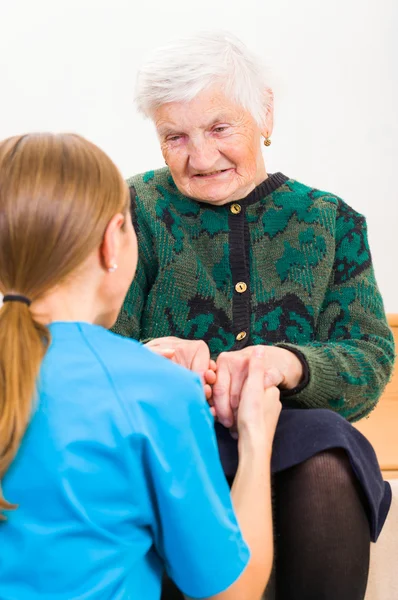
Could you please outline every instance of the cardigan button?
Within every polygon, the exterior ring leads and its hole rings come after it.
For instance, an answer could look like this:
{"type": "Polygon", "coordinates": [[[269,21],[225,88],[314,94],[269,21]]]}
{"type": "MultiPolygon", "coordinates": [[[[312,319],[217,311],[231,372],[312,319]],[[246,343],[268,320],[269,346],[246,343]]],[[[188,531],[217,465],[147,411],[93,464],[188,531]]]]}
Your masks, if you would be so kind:
{"type": "Polygon", "coordinates": [[[230,207],[230,209],[231,213],[235,214],[239,214],[241,211],[241,205],[237,203],[233,203],[230,207]]]}
{"type": "Polygon", "coordinates": [[[244,331],[239,332],[236,336],[236,340],[239,341],[243,340],[246,336],[248,334],[244,331]]]}
{"type": "Polygon", "coordinates": [[[239,293],[244,293],[247,289],[247,284],[244,282],[238,282],[235,286],[235,290],[239,293]]]}

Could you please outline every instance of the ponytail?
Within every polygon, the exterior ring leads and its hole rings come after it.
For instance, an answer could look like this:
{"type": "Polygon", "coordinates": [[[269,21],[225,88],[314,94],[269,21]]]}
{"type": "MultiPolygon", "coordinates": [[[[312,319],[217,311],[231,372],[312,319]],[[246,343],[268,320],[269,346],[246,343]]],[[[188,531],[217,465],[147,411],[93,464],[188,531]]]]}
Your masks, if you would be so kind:
{"type": "MultiPolygon", "coordinates": [[[[35,402],[37,379],[43,357],[50,340],[50,336],[48,328],[34,321],[27,305],[19,301],[4,303],[0,310],[0,482],[4,476],[16,454],[29,423],[35,402]]],[[[13,509],[17,506],[5,501],[0,487],[0,511],[13,509]]],[[[0,513],[0,521],[6,518],[0,513]]]]}

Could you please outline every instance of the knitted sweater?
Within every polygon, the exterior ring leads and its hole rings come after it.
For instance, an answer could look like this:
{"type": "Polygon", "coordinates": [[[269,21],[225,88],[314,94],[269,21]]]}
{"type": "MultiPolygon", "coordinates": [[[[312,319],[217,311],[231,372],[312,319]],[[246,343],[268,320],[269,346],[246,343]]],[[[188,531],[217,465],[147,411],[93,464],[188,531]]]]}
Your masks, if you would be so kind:
{"type": "Polygon", "coordinates": [[[394,341],[386,321],[382,300],[376,283],[368,243],[365,219],[338,197],[306,186],[279,173],[270,176],[244,199],[221,206],[214,206],[183,196],[176,187],[168,169],[164,168],[133,177],[127,181],[133,194],[132,211],[139,244],[139,259],[136,276],[130,288],[114,330],[120,334],[142,340],[166,336],[205,340],[214,359],[223,351],[242,349],[248,345],[265,344],[281,345],[295,352],[309,365],[305,384],[284,397],[284,402],[296,407],[329,408],[350,420],[358,420],[372,410],[389,378],[394,362],[394,341]]]}

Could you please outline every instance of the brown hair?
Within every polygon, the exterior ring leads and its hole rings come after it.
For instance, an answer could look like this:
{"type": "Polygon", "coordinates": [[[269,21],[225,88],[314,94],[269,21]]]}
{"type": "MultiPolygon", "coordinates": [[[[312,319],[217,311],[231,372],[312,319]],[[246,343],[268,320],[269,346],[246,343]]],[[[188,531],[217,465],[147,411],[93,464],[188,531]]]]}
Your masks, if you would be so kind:
{"type": "MultiPolygon", "coordinates": [[[[0,143],[0,293],[5,294],[22,294],[34,302],[70,275],[101,244],[107,224],[117,212],[126,213],[128,191],[121,174],[106,154],[93,144],[74,134],[31,134],[10,138],[0,143]]],[[[6,302],[0,309],[0,482],[16,454],[30,420],[36,393],[36,382],[44,355],[50,340],[49,329],[35,321],[28,306],[21,302],[6,302]]],[[[0,510],[16,508],[2,497],[0,485],[0,510]]]]}

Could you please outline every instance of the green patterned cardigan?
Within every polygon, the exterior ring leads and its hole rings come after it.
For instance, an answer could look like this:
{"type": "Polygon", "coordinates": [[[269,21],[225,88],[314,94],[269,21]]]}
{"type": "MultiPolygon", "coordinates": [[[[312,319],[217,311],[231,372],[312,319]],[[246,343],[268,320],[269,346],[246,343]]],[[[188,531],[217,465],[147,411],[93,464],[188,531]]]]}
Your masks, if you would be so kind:
{"type": "Polygon", "coordinates": [[[244,199],[219,207],[185,197],[178,191],[168,169],[164,168],[128,179],[132,197],[132,211],[139,244],[139,261],[137,271],[114,329],[118,333],[140,340],[166,336],[205,340],[214,359],[223,351],[242,349],[248,345],[265,344],[281,345],[294,351],[307,366],[305,383],[292,392],[284,394],[284,402],[296,407],[332,409],[351,421],[360,419],[373,409],[390,376],[395,358],[393,337],[387,324],[382,301],[375,278],[368,243],[365,219],[336,196],[306,186],[279,173],[270,176],[244,199]]]}

